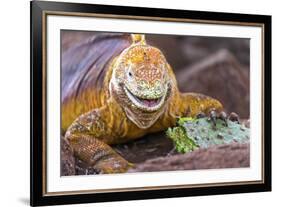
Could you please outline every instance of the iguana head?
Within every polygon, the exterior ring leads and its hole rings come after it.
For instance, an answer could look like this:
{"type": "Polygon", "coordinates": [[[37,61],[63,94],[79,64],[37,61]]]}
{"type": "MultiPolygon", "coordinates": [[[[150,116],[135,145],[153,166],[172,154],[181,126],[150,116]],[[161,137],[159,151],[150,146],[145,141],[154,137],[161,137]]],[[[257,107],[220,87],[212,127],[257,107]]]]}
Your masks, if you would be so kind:
{"type": "Polygon", "coordinates": [[[111,91],[114,97],[124,110],[128,118],[141,128],[148,128],[155,122],[164,111],[168,99],[170,95],[171,87],[171,83],[168,71],[168,64],[164,56],[160,50],[156,48],[146,44],[143,35],[133,35],[133,44],[122,52],[116,61],[114,65],[111,81],[111,91]]]}

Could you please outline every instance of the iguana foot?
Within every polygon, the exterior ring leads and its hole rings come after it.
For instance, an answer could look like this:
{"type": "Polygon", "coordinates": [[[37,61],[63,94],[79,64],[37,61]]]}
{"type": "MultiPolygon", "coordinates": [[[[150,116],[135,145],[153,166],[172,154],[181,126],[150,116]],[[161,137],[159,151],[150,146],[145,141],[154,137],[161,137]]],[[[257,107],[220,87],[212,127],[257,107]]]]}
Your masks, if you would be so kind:
{"type": "MultiPolygon", "coordinates": [[[[227,113],[223,111],[218,112],[214,109],[211,109],[208,115],[209,116],[209,120],[213,123],[214,127],[216,127],[216,123],[217,119],[221,119],[224,123],[227,128],[228,124],[228,120],[233,121],[238,121],[239,123],[239,118],[237,114],[233,112],[228,116],[227,117],[227,113]]],[[[201,113],[197,114],[196,118],[202,118],[206,117],[206,113],[205,115],[203,112],[199,112],[201,113]]]]}
{"type": "Polygon", "coordinates": [[[239,115],[233,112],[229,114],[231,115],[228,116],[228,119],[234,122],[236,122],[240,123],[239,115]]]}
{"type": "Polygon", "coordinates": [[[115,155],[107,156],[106,156],[96,162],[97,163],[93,166],[99,173],[100,174],[105,174],[118,173],[122,173],[127,172],[129,168],[133,167],[133,164],[127,161],[123,158],[117,154],[113,154],[115,155]]]}

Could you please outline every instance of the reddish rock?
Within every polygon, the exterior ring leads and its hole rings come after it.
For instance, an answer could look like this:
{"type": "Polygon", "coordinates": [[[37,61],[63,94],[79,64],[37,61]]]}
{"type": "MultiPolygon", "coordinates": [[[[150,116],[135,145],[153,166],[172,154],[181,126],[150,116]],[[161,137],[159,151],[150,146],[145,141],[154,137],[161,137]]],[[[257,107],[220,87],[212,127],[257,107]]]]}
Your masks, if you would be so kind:
{"type": "Polygon", "coordinates": [[[61,138],[61,175],[64,176],[71,175],[75,175],[75,159],[73,155],[73,153],[68,142],[62,137],[61,138]]]}
{"type": "Polygon", "coordinates": [[[130,169],[129,172],[144,172],[163,171],[186,170],[208,169],[231,168],[250,167],[250,157],[249,144],[234,144],[221,145],[203,149],[199,149],[189,153],[177,155],[156,158],[148,160],[143,163],[136,165],[134,169],[130,169]]]}
{"type": "Polygon", "coordinates": [[[187,36],[184,38],[182,38],[181,44],[181,49],[184,54],[187,61],[192,64],[196,62],[199,62],[210,55],[213,54],[222,49],[225,49],[229,51],[237,58],[239,62],[248,67],[249,67],[250,61],[249,57],[250,53],[250,39],[246,38],[240,38],[218,37],[196,36],[187,36]]]}
{"type": "Polygon", "coordinates": [[[196,92],[205,94],[210,96],[216,98],[221,101],[225,108],[226,112],[236,112],[240,117],[245,118],[249,118],[249,109],[250,105],[249,103],[250,99],[249,94],[249,74],[246,72],[249,70],[245,70],[238,61],[229,51],[225,50],[220,50],[220,51],[208,57],[196,64],[181,71],[178,75],[178,84],[181,91],[188,92],[196,92]]]}

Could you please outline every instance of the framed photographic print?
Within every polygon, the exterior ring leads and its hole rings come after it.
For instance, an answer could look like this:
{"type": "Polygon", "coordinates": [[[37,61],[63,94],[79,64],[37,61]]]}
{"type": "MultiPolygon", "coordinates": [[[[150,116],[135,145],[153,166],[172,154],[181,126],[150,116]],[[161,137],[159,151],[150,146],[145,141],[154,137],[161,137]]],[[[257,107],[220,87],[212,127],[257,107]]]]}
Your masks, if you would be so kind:
{"type": "Polygon", "coordinates": [[[32,1],[31,6],[31,205],[47,205],[157,198],[266,191],[271,191],[271,16],[163,9],[67,3],[32,1]]]}

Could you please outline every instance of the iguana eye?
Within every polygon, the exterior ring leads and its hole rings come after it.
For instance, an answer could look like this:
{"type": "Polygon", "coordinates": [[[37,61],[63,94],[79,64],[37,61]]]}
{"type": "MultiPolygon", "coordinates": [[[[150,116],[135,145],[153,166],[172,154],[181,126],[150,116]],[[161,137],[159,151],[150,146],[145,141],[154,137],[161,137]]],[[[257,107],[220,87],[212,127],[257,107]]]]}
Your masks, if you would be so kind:
{"type": "Polygon", "coordinates": [[[131,65],[128,69],[127,74],[128,78],[133,78],[133,72],[131,70],[131,65]]]}

